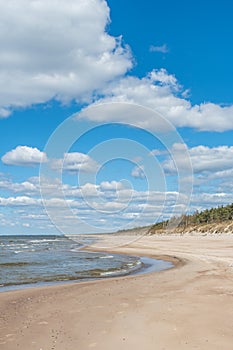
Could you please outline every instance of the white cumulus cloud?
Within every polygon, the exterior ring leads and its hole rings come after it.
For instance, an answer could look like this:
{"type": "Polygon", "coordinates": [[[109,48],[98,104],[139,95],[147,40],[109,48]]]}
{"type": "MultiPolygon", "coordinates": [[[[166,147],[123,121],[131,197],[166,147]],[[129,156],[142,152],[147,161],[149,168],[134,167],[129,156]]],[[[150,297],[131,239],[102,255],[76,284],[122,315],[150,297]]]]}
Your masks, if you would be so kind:
{"type": "MultiPolygon", "coordinates": [[[[193,147],[188,150],[190,157],[191,162],[194,173],[198,174],[203,173],[212,173],[216,174],[219,172],[228,171],[233,169],[233,146],[220,146],[211,148],[203,145],[198,145],[200,146],[193,147]]],[[[176,160],[176,165],[171,158],[166,159],[163,164],[164,169],[169,173],[175,172],[176,167],[183,169],[185,168],[184,151],[186,148],[186,146],[181,144],[174,144],[172,150],[176,160]]]]}
{"type": "Polygon", "coordinates": [[[103,191],[113,191],[120,190],[124,189],[124,187],[122,183],[123,182],[111,181],[112,182],[106,181],[104,181],[100,183],[100,189],[103,191]]]}
{"type": "Polygon", "coordinates": [[[80,102],[89,101],[93,92],[101,88],[108,82],[126,73],[132,66],[131,54],[129,48],[124,48],[121,42],[121,37],[115,38],[107,33],[106,28],[110,21],[109,8],[105,0],[70,0],[66,1],[56,0],[47,1],[41,0],[11,0],[1,1],[0,22],[1,23],[0,38],[1,51],[0,56],[0,117],[7,117],[12,108],[29,106],[36,103],[43,103],[53,98],[63,102],[74,99],[80,102]]]}
{"type": "Polygon", "coordinates": [[[95,172],[98,168],[99,166],[97,162],[89,156],[89,155],[77,152],[71,152],[69,153],[65,153],[64,158],[62,159],[55,159],[51,160],[51,167],[55,170],[59,170],[71,172],[75,172],[79,171],[84,172],[95,172]]]}
{"type": "Polygon", "coordinates": [[[158,129],[158,121],[153,113],[147,113],[146,119],[142,113],[137,113],[136,108],[130,112],[127,103],[139,105],[150,108],[158,113],[177,127],[189,127],[204,131],[224,131],[233,129],[233,106],[221,106],[210,102],[192,105],[190,101],[185,98],[186,92],[182,88],[174,75],[170,74],[164,69],[155,69],[144,77],[140,78],[133,76],[129,76],[116,80],[108,85],[103,91],[103,97],[90,106],[115,103],[114,110],[112,107],[110,112],[105,107],[105,110],[89,108],[81,110],[81,113],[77,114],[77,118],[83,118],[100,121],[133,123],[140,127],[149,129],[154,131],[158,129]],[[123,104],[117,106],[119,102],[123,104]]]}
{"type": "Polygon", "coordinates": [[[42,200],[33,198],[26,196],[19,196],[17,197],[7,197],[9,198],[0,197],[0,206],[20,207],[23,206],[36,206],[41,205],[41,201],[42,200]]]}
{"type": "MultiPolygon", "coordinates": [[[[129,48],[124,46],[120,37],[116,38],[107,33],[107,26],[110,22],[110,10],[105,0],[52,0],[48,2],[41,0],[10,0],[1,2],[0,21],[1,25],[0,36],[0,118],[5,118],[9,116],[11,110],[18,107],[25,107],[38,103],[45,103],[53,98],[64,103],[74,100],[80,103],[92,103],[127,102],[139,104],[157,111],[177,127],[190,127],[198,130],[219,131],[233,130],[233,106],[223,106],[210,102],[193,105],[187,97],[187,90],[183,90],[174,75],[170,74],[164,69],[155,69],[142,78],[126,75],[133,65],[133,60],[129,48]]],[[[145,127],[151,130],[157,130],[158,124],[152,115],[146,119],[132,113],[127,114],[126,110],[123,122],[134,122],[141,127],[145,127]]],[[[94,119],[101,121],[123,121],[115,117],[114,113],[109,115],[96,113],[94,119]]],[[[166,53],[168,49],[167,44],[159,46],[151,46],[150,51],[166,53]]],[[[93,118],[85,112],[87,118],[93,118]]]]}
{"type": "Polygon", "coordinates": [[[4,155],[3,155],[1,159],[3,163],[7,165],[26,166],[35,166],[41,163],[47,162],[48,160],[46,154],[42,152],[36,148],[34,148],[26,146],[17,146],[16,148],[8,152],[4,155]]]}
{"type": "Polygon", "coordinates": [[[145,176],[144,166],[135,166],[132,170],[131,174],[133,177],[142,179],[146,177],[145,176]]]}

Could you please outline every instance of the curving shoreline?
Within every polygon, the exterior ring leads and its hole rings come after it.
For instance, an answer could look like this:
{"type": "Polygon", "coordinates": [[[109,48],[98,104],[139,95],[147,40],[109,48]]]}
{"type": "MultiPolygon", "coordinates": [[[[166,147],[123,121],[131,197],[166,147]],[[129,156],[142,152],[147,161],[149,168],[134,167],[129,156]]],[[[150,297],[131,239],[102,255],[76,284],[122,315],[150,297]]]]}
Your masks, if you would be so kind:
{"type": "MultiPolygon", "coordinates": [[[[120,255],[131,256],[137,258],[140,263],[130,269],[131,270],[123,271],[125,270],[113,272],[105,272],[101,275],[97,277],[82,278],[70,278],[66,280],[43,281],[34,283],[27,283],[7,285],[0,285],[0,294],[3,293],[13,291],[17,291],[26,289],[43,288],[80,283],[86,283],[92,281],[117,278],[126,277],[150,273],[158,272],[173,268],[183,263],[178,259],[174,257],[166,256],[146,256],[148,257],[140,256],[136,256],[133,254],[127,254],[123,253],[121,254],[117,253],[117,254],[112,251],[107,252],[116,256],[120,255]]],[[[95,253],[96,252],[100,252],[107,253],[103,250],[94,249],[90,247],[89,249],[80,249],[82,250],[95,253]]]]}
{"type": "Polygon", "coordinates": [[[176,268],[153,273],[64,285],[0,293],[0,342],[2,350],[29,349],[47,350],[51,349],[62,350],[74,349],[85,350],[91,348],[100,350],[131,349],[144,349],[148,350],[161,349],[190,349],[194,348],[212,350],[222,349],[231,350],[233,339],[232,331],[233,325],[232,304],[233,294],[233,237],[198,237],[146,236],[127,245],[110,248],[105,247],[105,251],[118,252],[129,254],[162,257],[176,257],[176,268]]]}

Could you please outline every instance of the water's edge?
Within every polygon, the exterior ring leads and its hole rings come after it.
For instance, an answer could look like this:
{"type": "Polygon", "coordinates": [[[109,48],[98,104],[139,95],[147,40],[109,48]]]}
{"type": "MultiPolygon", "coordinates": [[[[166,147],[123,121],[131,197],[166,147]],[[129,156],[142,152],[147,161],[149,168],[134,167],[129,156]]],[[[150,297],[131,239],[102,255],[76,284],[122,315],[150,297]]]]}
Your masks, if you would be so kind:
{"type": "Polygon", "coordinates": [[[85,282],[113,278],[117,278],[125,276],[140,275],[153,272],[158,272],[175,267],[180,262],[174,257],[164,255],[160,256],[156,255],[152,255],[142,256],[125,252],[110,251],[109,249],[100,249],[94,246],[99,237],[90,237],[86,235],[76,238],[65,236],[40,235],[24,236],[1,236],[0,247],[2,254],[0,257],[0,292],[56,285],[85,282]]]}
{"type": "MultiPolygon", "coordinates": [[[[79,279],[55,281],[51,282],[41,282],[24,284],[18,285],[4,286],[0,287],[0,293],[4,292],[22,290],[31,288],[35,288],[51,286],[64,285],[99,280],[103,280],[113,278],[119,278],[128,276],[139,275],[143,275],[148,273],[165,271],[169,269],[174,268],[175,264],[172,261],[159,259],[143,256],[134,256],[141,260],[140,267],[131,271],[124,273],[113,274],[107,275],[107,274],[102,277],[79,279]]],[[[126,254],[116,254],[119,255],[128,255],[126,254]]]]}

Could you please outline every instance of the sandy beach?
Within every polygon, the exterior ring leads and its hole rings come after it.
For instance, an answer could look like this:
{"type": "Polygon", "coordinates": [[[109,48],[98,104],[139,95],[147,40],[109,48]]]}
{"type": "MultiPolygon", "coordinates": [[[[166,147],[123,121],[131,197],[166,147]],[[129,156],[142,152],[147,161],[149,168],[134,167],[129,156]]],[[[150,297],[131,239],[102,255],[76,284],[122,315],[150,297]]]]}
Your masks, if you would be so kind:
{"type": "Polygon", "coordinates": [[[174,268],[161,272],[81,283],[27,289],[0,293],[0,350],[77,350],[95,349],[102,350],[128,349],[143,350],[162,350],[191,349],[232,350],[233,343],[233,235],[218,235],[193,236],[146,236],[128,244],[132,237],[115,237],[92,248],[108,250],[120,253],[154,257],[169,256],[179,264],[174,268]]]}

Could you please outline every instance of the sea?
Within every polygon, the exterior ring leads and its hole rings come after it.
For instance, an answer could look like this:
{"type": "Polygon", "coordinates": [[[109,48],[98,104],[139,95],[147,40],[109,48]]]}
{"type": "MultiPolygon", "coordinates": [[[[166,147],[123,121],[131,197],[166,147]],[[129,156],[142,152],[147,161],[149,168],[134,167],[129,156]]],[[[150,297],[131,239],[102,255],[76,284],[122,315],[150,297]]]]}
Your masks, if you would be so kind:
{"type": "Polygon", "coordinates": [[[172,267],[171,263],[160,260],[124,255],[94,252],[88,252],[80,249],[93,242],[93,238],[86,236],[77,241],[65,236],[52,236],[46,235],[36,236],[34,235],[30,236],[0,236],[0,291],[24,288],[28,286],[38,286],[59,283],[67,283],[71,281],[80,281],[120,276],[154,270],[158,271],[172,267]]]}

